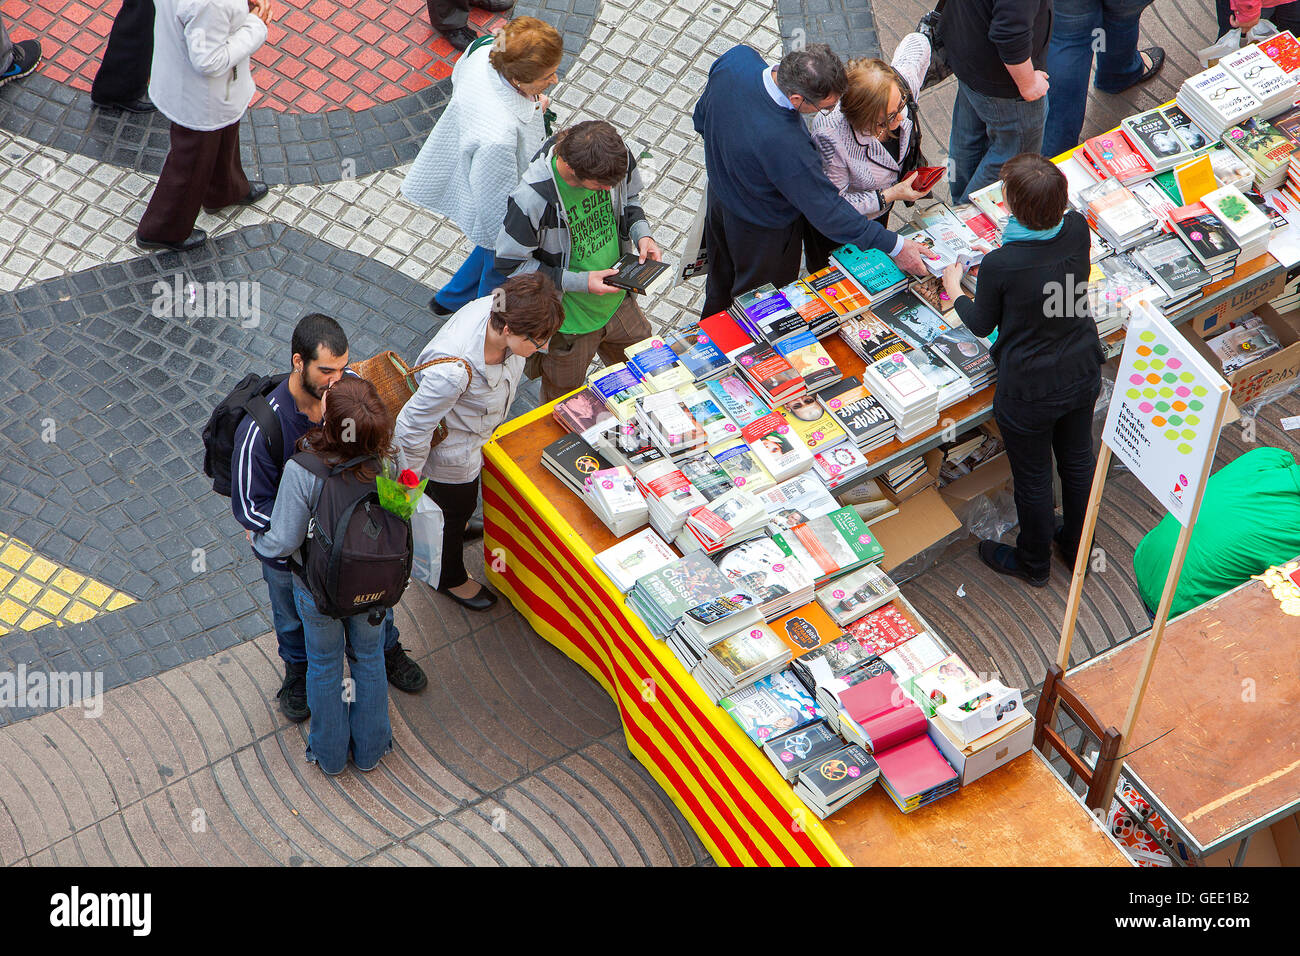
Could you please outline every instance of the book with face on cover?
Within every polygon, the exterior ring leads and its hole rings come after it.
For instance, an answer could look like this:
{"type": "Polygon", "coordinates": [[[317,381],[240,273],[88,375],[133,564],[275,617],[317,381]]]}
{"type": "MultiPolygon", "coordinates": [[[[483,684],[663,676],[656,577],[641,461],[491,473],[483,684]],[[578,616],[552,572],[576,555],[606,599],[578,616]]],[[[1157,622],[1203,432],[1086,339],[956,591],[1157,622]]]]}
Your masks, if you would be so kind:
{"type": "Polygon", "coordinates": [[[805,473],[780,483],[772,488],[760,493],[759,497],[769,516],[769,526],[777,531],[784,531],[836,510],[841,507],[823,483],[811,473],[805,473]]]}
{"type": "Polygon", "coordinates": [[[772,409],[762,401],[739,373],[729,373],[706,383],[707,387],[722,408],[733,421],[742,428],[750,423],[771,413],[772,409]]]}
{"type": "Polygon", "coordinates": [[[1168,106],[1161,109],[1162,113],[1169,122],[1171,127],[1189,151],[1194,152],[1201,150],[1210,144],[1205,134],[1190,118],[1182,109],[1176,106],[1168,106]]]}
{"type": "Polygon", "coordinates": [[[846,433],[836,420],[814,396],[810,395],[797,396],[779,412],[793,431],[808,448],[814,452],[837,445],[846,439],[846,433]]]}
{"type": "Polygon", "coordinates": [[[590,443],[604,433],[616,426],[617,420],[607,407],[603,398],[596,390],[589,386],[556,403],[553,413],[555,419],[570,432],[579,435],[590,443]]]}
{"type": "Polygon", "coordinates": [[[807,470],[812,466],[812,455],[808,448],[779,414],[774,412],[745,426],[742,430],[742,436],[774,480],[781,481],[807,470]]]}
{"type": "Polygon", "coordinates": [[[806,591],[810,598],[812,594],[812,578],[786,546],[773,537],[761,536],[731,546],[713,557],[716,567],[725,575],[731,586],[742,588],[755,596],[759,601],[766,616],[788,604],[788,599],[806,591]]]}
{"type": "Polygon", "coordinates": [[[853,376],[831,386],[819,393],[818,398],[827,410],[847,433],[852,441],[860,447],[865,447],[882,437],[893,433],[896,425],[890,415],[862,384],[858,377],[853,376]]]}
{"type": "Polygon", "coordinates": [[[824,713],[791,670],[787,669],[770,675],[718,702],[756,745],[762,746],[765,741],[824,719],[824,713]]]}
{"type": "Polygon", "coordinates": [[[903,290],[886,299],[872,304],[872,313],[915,349],[931,342],[941,333],[951,329],[956,318],[946,319],[928,306],[908,290],[903,290]]]}
{"type": "Polygon", "coordinates": [[[1130,141],[1143,153],[1149,163],[1160,168],[1166,168],[1182,158],[1189,158],[1190,153],[1166,116],[1158,109],[1123,119],[1121,125],[1130,141]]]}

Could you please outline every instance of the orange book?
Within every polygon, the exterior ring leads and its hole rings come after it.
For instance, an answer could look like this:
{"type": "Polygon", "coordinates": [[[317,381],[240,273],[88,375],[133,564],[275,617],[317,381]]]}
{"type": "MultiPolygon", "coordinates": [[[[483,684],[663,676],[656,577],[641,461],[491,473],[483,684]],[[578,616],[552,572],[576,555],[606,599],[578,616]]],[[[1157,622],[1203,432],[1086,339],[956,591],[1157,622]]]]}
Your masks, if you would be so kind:
{"type": "Polygon", "coordinates": [[[844,632],[818,603],[813,602],[771,622],[771,626],[781,640],[790,648],[793,657],[799,657],[826,644],[844,637],[844,632]]]}

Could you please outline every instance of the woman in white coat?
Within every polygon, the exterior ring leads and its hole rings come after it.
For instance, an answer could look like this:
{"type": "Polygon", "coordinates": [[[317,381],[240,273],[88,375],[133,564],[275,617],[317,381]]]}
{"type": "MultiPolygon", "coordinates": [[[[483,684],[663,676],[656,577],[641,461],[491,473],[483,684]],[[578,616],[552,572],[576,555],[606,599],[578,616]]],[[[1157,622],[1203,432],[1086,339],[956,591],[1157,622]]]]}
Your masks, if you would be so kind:
{"type": "Polygon", "coordinates": [[[170,151],[137,231],[137,243],[141,248],[183,251],[206,242],[206,231],[194,227],[200,207],[212,213],[230,205],[254,203],[268,194],[266,184],[247,180],[239,156],[238,126],[256,91],[249,57],[266,42],[268,24],[273,17],[271,0],[155,0],[154,45],[149,97],[170,123],[170,151]]]}
{"type": "Polygon", "coordinates": [[[561,35],[548,24],[531,16],[512,19],[495,38],[484,37],[472,44],[453,69],[453,95],[400,187],[406,198],[452,220],[476,247],[451,279],[429,303],[436,315],[449,315],[474,299],[488,295],[505,279],[494,271],[494,246],[505,216],[507,199],[545,138],[544,112],[550,102],[543,92],[555,83],[563,51],[561,35]]]}

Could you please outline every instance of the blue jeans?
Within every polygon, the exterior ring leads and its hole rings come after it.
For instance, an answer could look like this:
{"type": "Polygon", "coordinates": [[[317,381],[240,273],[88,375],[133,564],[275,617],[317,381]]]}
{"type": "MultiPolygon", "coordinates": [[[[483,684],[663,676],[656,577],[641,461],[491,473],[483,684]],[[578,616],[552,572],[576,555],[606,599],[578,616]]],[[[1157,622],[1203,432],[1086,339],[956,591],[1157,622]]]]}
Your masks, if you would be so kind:
{"type": "Polygon", "coordinates": [[[1143,65],[1137,50],[1140,16],[1151,0],[1055,0],[1052,33],[1046,55],[1046,71],[1049,76],[1048,108],[1042,147],[1043,156],[1053,157],[1079,144],[1086,106],[1089,77],[1096,57],[1095,88],[1104,93],[1118,93],[1132,85],[1142,73],[1143,65]]]}
{"type": "Polygon", "coordinates": [[[1045,96],[1031,102],[1018,99],[985,96],[969,88],[959,80],[949,143],[950,167],[950,192],[954,204],[967,203],[969,194],[999,180],[1001,164],[1022,152],[1040,152],[1047,101],[1045,96]]]}
{"type": "MultiPolygon", "coordinates": [[[[304,664],[308,659],[304,640],[303,623],[295,604],[294,593],[295,577],[291,570],[275,568],[262,561],[263,577],[268,586],[272,610],[273,624],[277,637],[278,654],[285,663],[304,664]]],[[[393,609],[388,609],[383,624],[385,652],[397,645],[400,634],[395,622],[393,609]]]]}
{"type": "Polygon", "coordinates": [[[370,625],[365,613],[340,620],[321,614],[306,586],[295,578],[293,597],[304,625],[308,658],[307,695],[311,718],[306,759],[319,763],[321,770],[330,775],[341,773],[346,767],[350,746],[354,763],[360,770],[371,770],[391,748],[392,738],[383,647],[383,625],[370,625]],[[350,643],[357,657],[350,664],[351,684],[343,682],[344,640],[350,643]]]}
{"type": "Polygon", "coordinates": [[[436,301],[445,308],[457,310],[473,300],[491,294],[494,289],[503,284],[506,278],[495,270],[494,250],[477,245],[451,279],[435,296],[436,301]]]}

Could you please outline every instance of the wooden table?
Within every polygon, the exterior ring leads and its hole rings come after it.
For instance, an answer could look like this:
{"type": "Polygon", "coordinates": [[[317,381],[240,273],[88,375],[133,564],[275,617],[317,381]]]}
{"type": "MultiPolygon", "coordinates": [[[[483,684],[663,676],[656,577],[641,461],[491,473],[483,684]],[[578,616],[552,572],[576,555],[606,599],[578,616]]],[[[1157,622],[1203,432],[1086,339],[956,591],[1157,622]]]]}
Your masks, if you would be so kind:
{"type": "MultiPolygon", "coordinates": [[[[1237,861],[1243,860],[1250,834],[1296,812],[1300,805],[1300,618],[1286,616],[1263,582],[1253,580],[1171,621],[1165,631],[1135,730],[1128,744],[1123,773],[1199,862],[1222,847],[1240,843],[1237,861]]],[[[1067,681],[1104,724],[1121,725],[1146,648],[1146,636],[1120,645],[1069,672],[1067,681]]]]}
{"type": "Polygon", "coordinates": [[[853,865],[1124,865],[1130,861],[1037,752],[1025,755],[954,794],[907,816],[900,813],[879,786],[824,823],[809,812],[761,752],[626,606],[623,597],[593,564],[593,555],[616,541],[579,499],[539,464],[542,448],[563,434],[548,405],[506,424],[484,449],[485,560],[490,581],[541,635],[581,665],[609,693],[619,709],[628,745],[688,820],[720,865],[853,865]]]}

